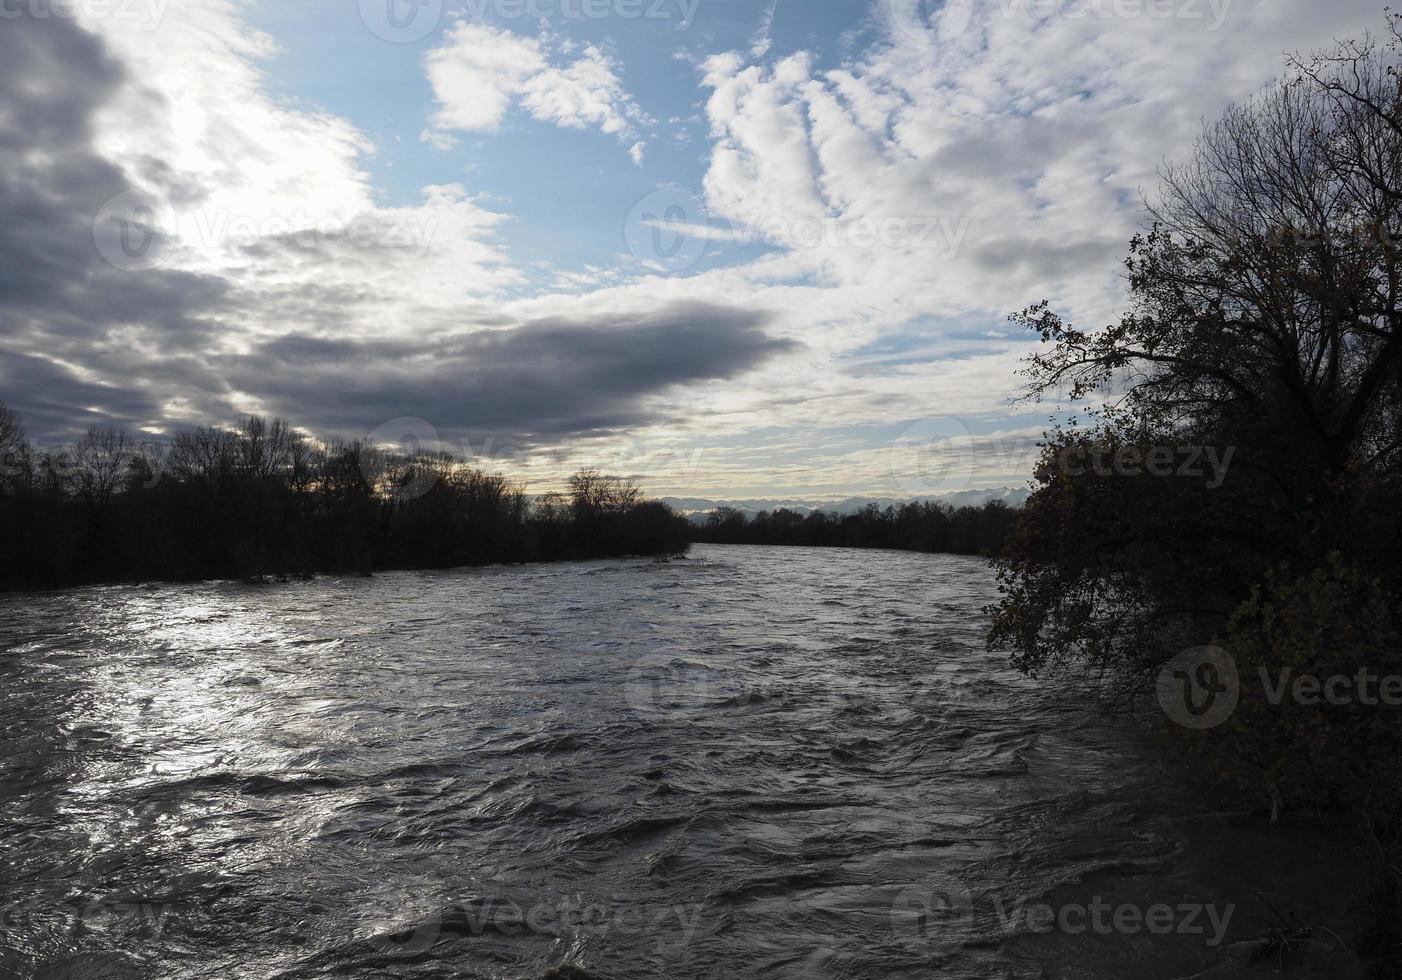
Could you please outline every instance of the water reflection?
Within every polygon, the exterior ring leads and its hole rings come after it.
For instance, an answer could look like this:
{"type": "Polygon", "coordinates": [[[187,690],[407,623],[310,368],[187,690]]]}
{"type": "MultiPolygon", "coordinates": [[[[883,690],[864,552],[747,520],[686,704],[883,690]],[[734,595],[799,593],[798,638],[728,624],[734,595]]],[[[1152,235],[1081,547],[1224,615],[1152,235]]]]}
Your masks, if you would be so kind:
{"type": "MultiPolygon", "coordinates": [[[[711,977],[1023,976],[1040,973],[1017,952],[1030,924],[996,909],[1096,875],[1159,867],[1180,845],[1165,814],[1146,807],[1125,787],[1154,778],[1127,724],[1007,670],[1004,657],[982,650],[979,608],[994,596],[991,573],[977,560],[878,553],[712,548],[705,563],[630,562],[388,575],[260,588],[229,584],[109,588],[0,600],[0,679],[4,692],[0,827],[1,975],[196,977],[434,976],[711,977]]],[[[1200,939],[1166,938],[1198,956],[1211,956],[1200,939]]]]}

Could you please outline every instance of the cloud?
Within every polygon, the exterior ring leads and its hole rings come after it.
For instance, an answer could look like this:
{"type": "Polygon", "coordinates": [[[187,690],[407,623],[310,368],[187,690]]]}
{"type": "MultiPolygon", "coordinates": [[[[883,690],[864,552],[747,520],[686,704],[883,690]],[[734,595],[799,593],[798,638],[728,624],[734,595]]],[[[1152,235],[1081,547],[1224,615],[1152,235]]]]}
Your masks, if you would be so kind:
{"type": "Polygon", "coordinates": [[[644,155],[647,143],[644,141],[638,141],[633,144],[629,151],[629,156],[635,166],[642,167],[644,160],[644,155]]]}
{"type": "Polygon", "coordinates": [[[616,74],[616,62],[595,46],[585,47],[582,57],[563,67],[548,68],[527,80],[522,88],[522,103],[535,119],[570,128],[598,127],[604,133],[622,133],[629,127],[629,120],[641,116],[616,74]]]}
{"type": "Polygon", "coordinates": [[[447,32],[444,44],[430,52],[426,59],[427,75],[440,106],[433,119],[435,127],[449,130],[494,131],[512,104],[521,94],[528,79],[546,69],[547,61],[540,41],[485,26],[461,23],[447,32]]]}
{"type": "MultiPolygon", "coordinates": [[[[354,133],[299,160],[298,133],[343,131],[339,120],[288,113],[233,85],[244,105],[229,114],[213,95],[197,108],[220,118],[190,126],[187,168],[162,167],[131,151],[131,128],[161,131],[176,122],[162,113],[193,111],[163,90],[167,75],[134,76],[121,55],[123,39],[100,36],[69,19],[17,18],[0,35],[0,86],[13,93],[0,120],[0,205],[8,219],[0,227],[0,395],[24,413],[29,433],[45,441],[72,437],[88,424],[117,424],[158,434],[179,426],[232,419],[244,411],[281,412],[312,431],[359,437],[389,419],[416,414],[448,433],[477,433],[548,450],[661,422],[678,413],[689,389],[731,380],[798,346],[767,333],[768,313],[665,297],[644,307],[550,303],[546,311],[515,311],[496,292],[520,280],[489,240],[501,216],[485,210],[459,185],[430,186],[418,207],[375,207],[357,164],[360,142],[354,133]],[[216,146],[226,155],[217,174],[207,169],[216,146]],[[229,199],[224,183],[240,187],[243,197],[229,199]]],[[[241,78],[243,55],[203,49],[207,73],[241,78]]]]}
{"type": "Polygon", "coordinates": [[[773,25],[778,4],[778,0],[770,0],[769,4],[762,15],[760,25],[751,40],[750,55],[756,59],[762,58],[768,53],[772,46],[773,25]]]}
{"type": "MultiPolygon", "coordinates": [[[[483,426],[524,443],[604,434],[666,418],[669,402],[689,386],[731,379],[796,345],[765,333],[766,315],[720,306],[662,299],[644,309],[565,308],[517,314],[497,294],[521,280],[490,240],[502,216],[486,210],[460,185],[430,186],[417,207],[376,207],[358,164],[364,141],[340,120],[281,109],[248,83],[247,54],[189,28],[172,10],[167,23],[184,46],[170,60],[197,60],[241,105],[226,106],[216,85],[191,104],[176,89],[180,72],[133,71],[129,37],[88,30],[72,19],[19,17],[0,34],[0,86],[12,93],[0,118],[0,300],[0,394],[24,414],[32,436],[67,439],[95,421],[162,433],[175,426],[231,419],[244,411],[278,411],[315,430],[359,436],[388,418],[418,413],[449,431],[483,426]],[[156,145],[172,127],[188,127],[171,165],[137,152],[148,128],[156,145]]],[[[188,17],[225,10],[213,3],[185,8],[188,17]]],[[[558,102],[552,112],[589,115],[590,109],[558,102]]],[[[238,37],[231,22],[213,36],[238,37]]]]}
{"type": "Polygon", "coordinates": [[[1376,20],[1375,6],[1359,0],[1329,6],[1244,0],[1227,5],[1168,4],[1168,10],[1110,4],[950,3],[926,19],[927,4],[899,0],[875,5],[886,17],[887,35],[835,70],[816,71],[814,59],[801,51],[770,66],[752,63],[763,51],[715,53],[700,64],[713,143],[703,188],[710,215],[738,226],[794,227],[820,217],[835,223],[944,222],[969,228],[957,249],[940,254],[899,243],[853,248],[841,242],[809,246],[775,237],[787,254],[753,266],[757,276],[771,276],[781,260],[790,273],[824,281],[824,303],[872,309],[895,330],[914,313],[947,317],[974,314],[996,317],[1043,296],[1091,322],[1111,318],[1126,296],[1114,262],[1138,227],[1140,191],[1152,191],[1160,161],[1189,151],[1202,121],[1281,74],[1284,50],[1327,44],[1347,24],[1357,34],[1376,20]]]}
{"type": "Polygon", "coordinates": [[[586,46],[577,59],[554,63],[564,52],[541,39],[522,37],[501,29],[464,22],[448,30],[443,44],[429,53],[425,61],[427,74],[439,106],[432,120],[436,130],[495,132],[509,109],[517,102],[536,120],[568,128],[596,128],[607,134],[624,134],[645,118],[619,79],[617,61],[595,45],[586,46]]]}
{"type": "Polygon", "coordinates": [[[291,334],[266,342],[231,365],[229,375],[235,385],[258,392],[271,409],[303,419],[329,432],[362,434],[400,416],[422,417],[446,437],[505,439],[521,446],[546,445],[656,423],[667,411],[657,399],[679,386],[735,378],[796,344],[766,335],[767,315],[714,304],[683,302],[663,306],[644,315],[599,313],[548,317],[497,329],[447,335],[428,343],[404,341],[349,341],[291,334]],[[325,393],[309,406],[308,390],[325,393]]]}
{"type": "MultiPolygon", "coordinates": [[[[71,431],[92,422],[115,419],[139,426],[160,421],[159,400],[140,373],[108,378],[98,365],[110,353],[186,344],[208,331],[212,317],[230,301],[225,282],[181,270],[157,269],[133,276],[103,260],[98,247],[114,245],[118,230],[93,224],[104,202],[120,195],[138,203],[146,199],[121,169],[93,149],[98,114],[128,75],[102,42],[67,18],[8,18],[0,37],[0,89],[7,93],[0,124],[0,264],[0,395],[28,414],[30,432],[71,431]]],[[[170,244],[162,239],[149,243],[158,252],[170,244]]]]}
{"type": "MultiPolygon", "coordinates": [[[[1316,46],[1375,23],[1377,9],[1364,1],[1235,0],[1222,19],[1063,16],[1072,5],[959,4],[968,20],[905,18],[831,69],[821,53],[722,52],[695,59],[705,120],[693,130],[711,135],[699,210],[658,218],[662,231],[705,238],[706,262],[663,278],[625,259],[575,269],[519,264],[500,238],[513,218],[458,173],[397,207],[382,206],[367,171],[375,146],[347,119],[269,94],[271,39],[249,29],[233,0],[190,0],[170,7],[154,32],[111,18],[7,18],[0,36],[0,391],[41,438],[68,436],[97,420],[156,430],[276,410],[311,428],[356,436],[390,417],[418,415],[451,432],[489,432],[588,464],[603,443],[714,450],[703,472],[657,480],[652,489],[762,490],[778,471],[794,490],[820,483],[841,494],[881,485],[884,446],[843,442],[848,427],[899,432],[902,420],[948,415],[990,426],[1007,419],[1017,360],[1031,344],[1001,327],[1006,313],[1045,296],[1089,325],[1112,317],[1125,301],[1118,261],[1160,160],[1187,152],[1202,120],[1281,73],[1281,51],[1316,46]],[[921,243],[908,234],[859,240],[851,230],[889,222],[961,232],[921,243]],[[137,264],[123,262],[123,231],[148,247],[137,264]]],[[[557,126],[612,133],[638,163],[648,123],[623,85],[624,67],[611,47],[569,49],[555,40],[459,23],[428,56],[430,140],[498,128],[512,111],[557,126]]]]}
{"type": "MultiPolygon", "coordinates": [[[[723,295],[740,304],[762,300],[781,312],[773,329],[805,340],[805,352],[767,367],[746,391],[726,391],[725,423],[736,432],[786,431],[801,445],[812,427],[950,415],[985,421],[1009,415],[1018,359],[1033,347],[1032,338],[1008,333],[979,342],[977,356],[944,341],[956,331],[986,332],[1013,310],[1046,297],[1087,327],[1112,321],[1127,301],[1119,260],[1140,223],[1140,192],[1153,194],[1159,163],[1189,152],[1204,120],[1283,74],[1283,52],[1318,47],[1376,25],[1376,5],[1357,0],[1332,5],[1246,0],[1220,5],[1164,5],[1018,3],[949,5],[927,21],[928,3],[906,3],[915,19],[885,22],[885,33],[832,70],[804,51],[761,65],[769,51],[721,51],[697,59],[712,143],[702,187],[705,206],[667,224],[667,230],[707,240],[707,269],[681,281],[639,283],[636,289],[678,295],[723,295]],[[851,369],[879,339],[917,337],[930,355],[875,376],[851,369]],[[888,225],[937,229],[936,236],[894,235],[859,242],[843,229],[888,225]],[[771,246],[762,256],[726,264],[726,239],[771,246]],[[804,228],[836,229],[837,235],[790,234],[804,228]]],[[[860,459],[853,455],[849,472],[861,479],[860,459]]]]}

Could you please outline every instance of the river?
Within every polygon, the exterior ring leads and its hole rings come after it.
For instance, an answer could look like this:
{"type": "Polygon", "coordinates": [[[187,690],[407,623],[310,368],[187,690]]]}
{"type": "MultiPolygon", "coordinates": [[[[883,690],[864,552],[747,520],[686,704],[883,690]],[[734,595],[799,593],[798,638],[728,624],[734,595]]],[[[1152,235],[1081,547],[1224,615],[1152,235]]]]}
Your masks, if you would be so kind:
{"type": "Polygon", "coordinates": [[[234,583],[100,587],[0,600],[0,977],[260,977],[1128,977],[1239,976],[1241,940],[1262,928],[1222,853],[1281,845],[1187,815],[1146,719],[1111,713],[1069,680],[1035,681],[1008,669],[1006,654],[983,649],[984,606],[997,596],[992,571],[979,559],[885,552],[705,546],[684,562],[621,561],[329,578],[260,587],[234,583]]]}

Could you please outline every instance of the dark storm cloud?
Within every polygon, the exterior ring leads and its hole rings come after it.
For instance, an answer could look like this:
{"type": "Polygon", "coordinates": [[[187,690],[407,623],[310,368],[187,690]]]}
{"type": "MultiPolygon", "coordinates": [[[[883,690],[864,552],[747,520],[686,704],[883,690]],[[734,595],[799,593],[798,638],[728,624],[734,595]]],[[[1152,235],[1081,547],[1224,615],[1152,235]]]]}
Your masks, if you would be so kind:
{"type": "Polygon", "coordinates": [[[151,418],[158,412],[158,407],[144,391],[118,385],[107,385],[81,380],[65,368],[43,358],[20,354],[0,355],[0,389],[6,402],[23,413],[26,432],[46,443],[51,433],[67,434],[90,425],[111,424],[112,420],[151,418]]]}
{"type": "Polygon", "coordinates": [[[130,364],[121,364],[135,340],[169,344],[202,333],[205,319],[228,294],[228,285],[216,279],[169,271],[129,272],[105,263],[95,244],[93,220],[105,203],[118,195],[135,193],[123,173],[92,150],[92,116],[125,79],[100,40],[65,17],[6,17],[0,30],[0,263],[0,397],[24,414],[32,436],[65,435],[96,420],[133,424],[153,418],[157,406],[130,364]],[[115,373],[116,377],[99,384],[90,378],[115,373]],[[113,340],[116,329],[125,332],[122,342],[113,340]]]}
{"type": "MultiPolygon", "coordinates": [[[[23,415],[30,434],[44,442],[70,438],[92,423],[158,428],[233,421],[249,398],[311,430],[356,437],[395,417],[420,417],[450,434],[490,434],[528,446],[648,424],[661,417],[655,396],[684,385],[732,376],[793,345],[765,335],[765,315],[716,305],[673,303],[650,315],[564,317],[523,322],[476,301],[410,318],[428,339],[361,341],[329,339],[366,309],[393,310],[368,275],[364,285],[338,285],[316,271],[332,262],[374,267],[384,255],[372,248],[349,252],[342,243],[304,243],[296,235],[267,236],[243,250],[259,267],[221,277],[124,264],[116,247],[122,227],[101,219],[113,200],[146,202],[127,175],[94,150],[93,116],[118,89],[131,98],[156,98],[137,90],[100,40],[67,18],[20,16],[0,21],[0,398],[23,415]],[[248,345],[258,324],[283,323],[284,337],[248,345]],[[289,283],[268,272],[292,273],[289,283]]],[[[198,202],[207,192],[159,161],[143,161],[140,172],[160,200],[198,202]]],[[[157,251],[171,244],[129,223],[157,251]]]]}
{"type": "Polygon", "coordinates": [[[676,386],[732,377],[796,345],[765,334],[766,314],[686,301],[649,315],[560,317],[531,321],[512,329],[477,332],[428,346],[404,341],[357,342],[292,335],[269,342],[229,369],[235,387],[256,392],[278,410],[314,427],[347,435],[363,434],[392,419],[407,416],[425,419],[447,436],[505,436],[523,443],[544,443],[575,436],[600,434],[657,420],[649,399],[676,386]],[[322,393],[311,405],[305,394],[310,390],[322,393]]]}

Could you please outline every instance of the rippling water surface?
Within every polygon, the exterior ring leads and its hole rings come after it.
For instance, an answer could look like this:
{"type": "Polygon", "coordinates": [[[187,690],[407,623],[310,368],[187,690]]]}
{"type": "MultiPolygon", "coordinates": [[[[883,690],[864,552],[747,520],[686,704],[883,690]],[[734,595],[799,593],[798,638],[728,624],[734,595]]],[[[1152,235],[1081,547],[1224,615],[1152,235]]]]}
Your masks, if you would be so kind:
{"type": "Polygon", "coordinates": [[[983,648],[980,608],[996,595],[990,570],[980,560],[877,552],[710,547],[672,564],[632,561],[374,576],[259,587],[230,584],[123,586],[0,600],[0,975],[72,977],[589,977],[1180,976],[1203,969],[1219,954],[1199,936],[1048,930],[1026,903],[1100,895],[1212,899],[1176,858],[1184,847],[1165,809],[1144,794],[1155,778],[1135,727],[1061,688],[1025,679],[983,648]]]}

